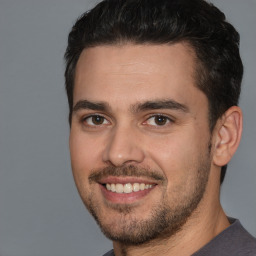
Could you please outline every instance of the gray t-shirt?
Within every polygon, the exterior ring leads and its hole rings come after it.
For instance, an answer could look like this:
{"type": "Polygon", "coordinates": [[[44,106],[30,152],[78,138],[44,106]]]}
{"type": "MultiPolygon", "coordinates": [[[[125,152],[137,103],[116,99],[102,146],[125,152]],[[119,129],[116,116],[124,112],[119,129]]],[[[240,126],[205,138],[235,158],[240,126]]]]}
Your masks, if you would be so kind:
{"type": "MultiPolygon", "coordinates": [[[[193,254],[192,256],[250,256],[256,256],[256,238],[255,238],[245,230],[245,228],[241,225],[240,221],[235,219],[229,218],[231,225],[226,229],[219,234],[203,247],[193,254]]],[[[102,256],[115,256],[113,249],[102,256]]]]}

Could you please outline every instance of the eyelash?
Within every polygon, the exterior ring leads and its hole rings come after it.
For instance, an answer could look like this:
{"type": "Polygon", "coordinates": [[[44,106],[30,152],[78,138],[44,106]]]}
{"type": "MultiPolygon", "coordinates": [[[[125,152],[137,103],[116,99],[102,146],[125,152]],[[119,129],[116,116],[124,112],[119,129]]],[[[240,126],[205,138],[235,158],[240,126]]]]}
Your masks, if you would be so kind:
{"type": "Polygon", "coordinates": [[[106,120],[109,122],[103,115],[99,114],[92,114],[94,115],[90,115],[82,118],[82,120],[81,120],[83,124],[87,121],[88,121],[88,119],[92,118],[96,118],[98,117],[103,119],[103,123],[102,124],[96,125],[98,124],[91,125],[93,124],[86,124],[86,126],[93,127],[98,127],[105,124],[104,123],[106,120]]]}
{"type": "MultiPolygon", "coordinates": [[[[174,120],[167,116],[163,114],[156,114],[152,115],[148,118],[147,119],[145,122],[147,122],[152,118],[163,118],[166,122],[165,121],[163,125],[162,125],[158,124],[160,125],[155,124],[157,125],[150,125],[153,126],[160,127],[165,126],[170,123],[173,123],[174,121],[174,120]]],[[[155,119],[154,122],[156,121],[155,119]]]]}
{"type": "MultiPolygon", "coordinates": [[[[155,128],[158,127],[163,127],[170,123],[174,123],[174,120],[168,116],[167,116],[163,114],[154,114],[150,116],[141,124],[147,125],[153,127],[155,126],[155,128]],[[158,118],[162,118],[166,121],[162,124],[164,125],[157,124],[153,125],[148,124],[148,121],[153,118],[158,118]]],[[[102,127],[100,126],[105,125],[104,122],[107,121],[109,123],[108,119],[101,114],[93,114],[82,118],[81,121],[82,123],[88,127],[93,128],[102,127]],[[89,124],[85,122],[87,121],[88,123],[88,119],[93,118],[95,117],[96,118],[98,117],[103,119],[103,122],[97,125],[98,124],[89,124]]],[[[92,120],[91,122],[93,122],[92,120]]],[[[155,120],[154,121],[155,123],[155,120]]]]}

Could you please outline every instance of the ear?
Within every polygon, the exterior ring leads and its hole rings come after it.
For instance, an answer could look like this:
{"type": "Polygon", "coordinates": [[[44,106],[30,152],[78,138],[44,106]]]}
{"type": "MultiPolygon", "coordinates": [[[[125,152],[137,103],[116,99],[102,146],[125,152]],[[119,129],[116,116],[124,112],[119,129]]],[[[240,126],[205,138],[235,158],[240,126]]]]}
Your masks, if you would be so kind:
{"type": "Polygon", "coordinates": [[[241,139],[242,129],[242,113],[241,109],[237,106],[233,106],[227,110],[219,120],[216,126],[215,135],[215,149],[213,155],[213,163],[218,166],[223,166],[227,164],[235,153],[237,149],[241,139]]]}

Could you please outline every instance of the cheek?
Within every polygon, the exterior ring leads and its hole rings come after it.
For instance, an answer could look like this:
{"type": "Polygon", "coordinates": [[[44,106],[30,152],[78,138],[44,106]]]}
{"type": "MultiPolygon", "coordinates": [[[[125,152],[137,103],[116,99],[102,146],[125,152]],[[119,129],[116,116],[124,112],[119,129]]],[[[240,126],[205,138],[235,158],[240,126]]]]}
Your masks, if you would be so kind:
{"type": "Polygon", "coordinates": [[[169,182],[174,183],[178,183],[187,179],[192,176],[191,170],[197,161],[200,156],[202,148],[198,136],[194,133],[190,133],[189,137],[186,133],[179,134],[175,133],[176,134],[166,136],[164,139],[151,141],[151,146],[153,143],[154,147],[147,147],[149,148],[148,152],[149,158],[153,160],[153,166],[157,165],[156,166],[161,169],[169,182]]]}
{"type": "Polygon", "coordinates": [[[74,165],[79,166],[86,165],[90,165],[91,162],[95,161],[98,157],[100,151],[102,147],[102,143],[98,143],[99,141],[98,139],[91,136],[89,136],[84,133],[77,128],[77,129],[74,128],[70,133],[69,144],[71,157],[71,161],[72,161],[74,165]]]}
{"type": "Polygon", "coordinates": [[[70,135],[69,143],[71,160],[72,169],[74,177],[76,181],[81,180],[86,181],[88,175],[91,170],[97,167],[97,163],[99,154],[99,148],[98,148],[96,143],[93,141],[87,138],[83,133],[75,131],[76,130],[71,130],[70,135]]]}
{"type": "Polygon", "coordinates": [[[96,162],[97,164],[97,147],[95,147],[93,141],[88,139],[84,134],[77,129],[73,129],[70,133],[70,137],[69,142],[71,161],[73,176],[78,190],[81,197],[86,204],[88,201],[88,197],[90,193],[90,188],[88,178],[91,170],[97,167],[96,162]]]}

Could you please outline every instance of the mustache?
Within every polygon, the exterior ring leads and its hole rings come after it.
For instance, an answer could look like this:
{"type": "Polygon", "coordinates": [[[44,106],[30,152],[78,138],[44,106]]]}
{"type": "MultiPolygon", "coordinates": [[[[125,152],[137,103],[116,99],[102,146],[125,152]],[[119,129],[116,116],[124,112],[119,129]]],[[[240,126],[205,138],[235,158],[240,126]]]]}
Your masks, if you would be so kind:
{"type": "Polygon", "coordinates": [[[89,175],[88,180],[89,178],[89,183],[97,182],[100,180],[109,176],[113,176],[120,177],[118,176],[126,177],[124,176],[143,177],[148,177],[157,181],[162,181],[162,182],[166,180],[164,176],[155,171],[150,169],[151,168],[140,167],[133,165],[129,165],[125,166],[119,166],[121,167],[109,166],[93,170],[91,174],[89,175]]]}

